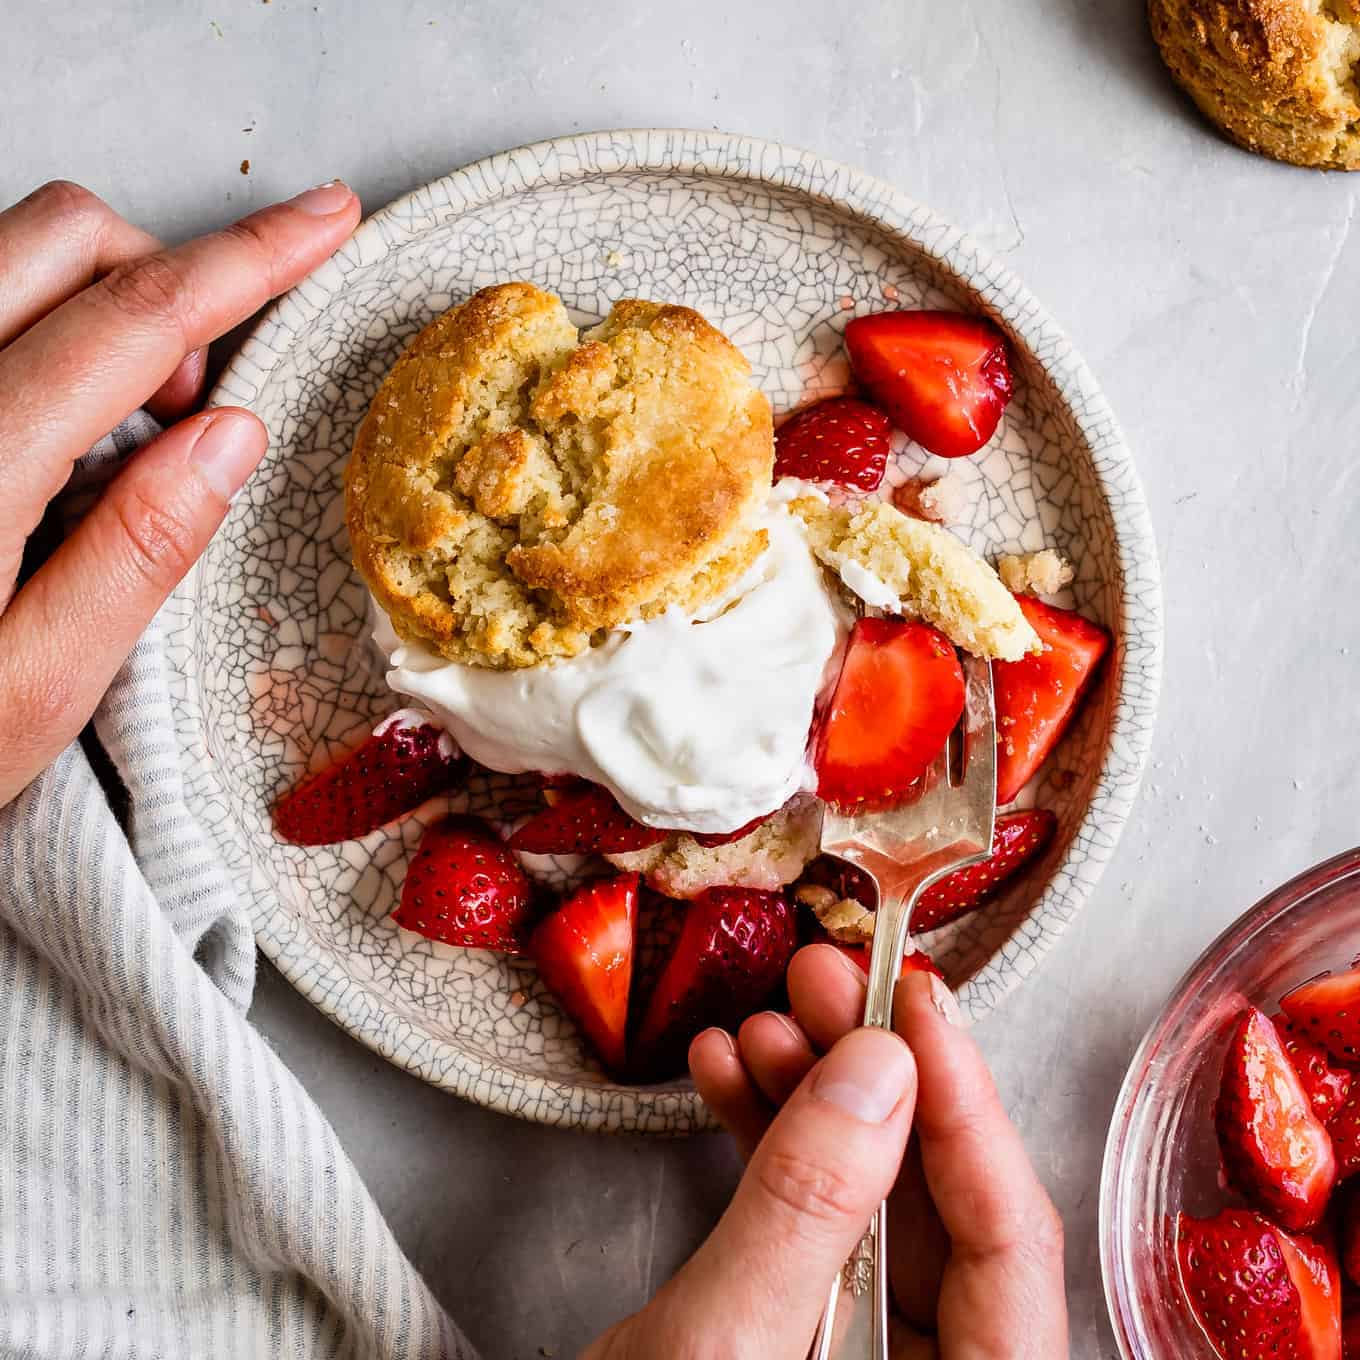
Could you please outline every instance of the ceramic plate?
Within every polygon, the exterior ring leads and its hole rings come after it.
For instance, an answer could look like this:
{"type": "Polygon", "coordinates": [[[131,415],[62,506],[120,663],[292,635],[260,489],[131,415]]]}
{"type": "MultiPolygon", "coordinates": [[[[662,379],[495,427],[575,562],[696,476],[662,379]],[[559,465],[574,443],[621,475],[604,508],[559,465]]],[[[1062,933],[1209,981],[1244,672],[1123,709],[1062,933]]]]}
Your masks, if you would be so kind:
{"type": "MultiPolygon", "coordinates": [[[[268,459],[169,608],[177,737],[186,758],[189,798],[250,901],[261,948],[302,993],[358,1039],[429,1082],[506,1113],[563,1126],[673,1133],[705,1127],[706,1113],[687,1082],[634,1090],[602,1077],[529,969],[481,952],[455,951],[398,931],[388,920],[409,855],[439,805],[363,841],[319,850],[282,844],[272,835],[268,808],[278,792],[346,747],[390,706],[363,635],[365,593],[348,560],[341,473],[358,421],[404,343],[430,319],[483,285],[523,277],[561,295],[580,324],[598,320],[619,297],[644,296],[697,308],[741,346],[778,414],[847,383],[840,333],[851,315],[893,306],[948,306],[991,315],[1011,337],[1019,386],[1000,433],[984,454],[948,465],[970,492],[970,518],[956,530],[987,555],[1056,545],[1077,568],[1068,601],[1112,629],[1118,645],[1091,701],[1043,775],[1037,799],[1058,813],[1061,831],[1050,853],[995,906],[927,940],[971,1016],[980,1016],[1030,973],[1091,892],[1131,809],[1151,732],[1159,680],[1161,621],[1157,560],[1144,500],[1121,434],[1086,367],[1028,290],[961,233],[884,183],[802,151],[718,133],[653,131],[572,136],[498,155],[422,188],[371,217],[338,255],[269,311],[224,376],[214,400],[251,407],[272,432],[268,459]]],[[[506,792],[505,780],[483,779],[466,795],[476,809],[506,792]]],[[[891,476],[917,473],[925,459],[908,447],[891,476]]]]}

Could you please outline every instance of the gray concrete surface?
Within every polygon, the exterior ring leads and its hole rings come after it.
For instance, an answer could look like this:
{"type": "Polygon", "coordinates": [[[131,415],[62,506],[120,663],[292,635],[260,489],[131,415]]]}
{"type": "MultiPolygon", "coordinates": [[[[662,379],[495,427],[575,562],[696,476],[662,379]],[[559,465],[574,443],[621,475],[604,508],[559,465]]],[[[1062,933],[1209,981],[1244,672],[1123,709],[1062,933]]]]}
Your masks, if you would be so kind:
{"type": "MultiPolygon", "coordinates": [[[[175,239],[332,175],[348,178],[371,208],[451,167],[507,146],[571,130],[615,126],[713,126],[781,139],[865,166],[974,232],[1007,260],[1065,325],[1103,384],[1134,445],[1157,525],[1166,581],[1168,668],[1154,760],[1139,809],[1094,899],[1036,977],[977,1032],[1068,1228],[1074,1356],[1112,1356],[1096,1261],[1097,1180],[1105,1125],[1129,1052],[1175,978],[1219,928],[1278,880],[1356,841],[1356,663],[1360,656],[1356,353],[1360,252],[1349,247],[1359,182],[1285,168],[1233,150],[1204,127],[1164,79],[1137,0],[893,0],[821,6],[772,0],[547,4],[363,0],[157,0],[118,6],[48,0],[5,9],[0,46],[0,201],[58,174],[84,181],[144,226],[175,239]]],[[[586,1138],[517,1125],[427,1089],[350,1042],[264,969],[253,1016],[330,1116],[412,1258],[491,1360],[572,1354],[597,1329],[643,1300],[703,1234],[732,1185],[737,1165],[721,1139],[666,1145],[586,1138]]]]}

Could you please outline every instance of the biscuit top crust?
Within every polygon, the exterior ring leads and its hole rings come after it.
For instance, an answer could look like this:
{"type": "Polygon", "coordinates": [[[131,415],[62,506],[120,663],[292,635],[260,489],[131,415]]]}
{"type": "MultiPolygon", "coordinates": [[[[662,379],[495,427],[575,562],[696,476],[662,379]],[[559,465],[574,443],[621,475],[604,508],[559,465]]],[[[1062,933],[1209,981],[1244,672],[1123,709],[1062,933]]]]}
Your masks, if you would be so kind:
{"type": "Polygon", "coordinates": [[[773,443],[769,404],[752,383],[749,363],[727,339],[691,309],[637,300],[620,301],[602,324],[579,336],[559,299],[525,282],[486,289],[432,322],[415,338],[388,374],[360,428],[346,475],[347,515],[355,563],[401,637],[421,641],[450,660],[498,668],[525,667],[577,654],[610,629],[675,605],[690,613],[725,592],[764,550],[766,534],[755,526],[772,477],[773,443]]]}
{"type": "Polygon", "coordinates": [[[1168,67],[1208,117],[1244,147],[1299,165],[1347,169],[1360,168],[1360,105],[1355,78],[1360,52],[1360,4],[1355,0],[1149,0],[1150,27],[1168,67]]]}

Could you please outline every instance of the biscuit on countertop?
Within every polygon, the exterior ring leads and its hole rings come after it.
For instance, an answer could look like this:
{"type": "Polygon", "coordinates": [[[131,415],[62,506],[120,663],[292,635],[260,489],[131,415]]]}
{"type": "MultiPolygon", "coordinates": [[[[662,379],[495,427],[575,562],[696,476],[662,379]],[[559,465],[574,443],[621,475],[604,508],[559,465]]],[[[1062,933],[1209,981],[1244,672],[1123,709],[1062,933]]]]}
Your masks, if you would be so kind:
{"type": "Polygon", "coordinates": [[[432,322],[413,340],[386,378],[359,430],[346,475],[347,517],[355,563],[401,637],[420,640],[451,660],[495,668],[523,667],[582,652],[601,631],[676,605],[690,612],[723,593],[763,551],[768,535],[754,525],[772,482],[773,446],[770,404],[751,382],[749,363],[728,340],[691,309],[637,300],[620,301],[602,324],[579,336],[559,299],[525,282],[487,288],[432,322]]]}
{"type": "Polygon", "coordinates": [[[1245,148],[1302,166],[1352,170],[1360,167],[1360,97],[1355,84],[1355,65],[1360,56],[1360,0],[1149,0],[1149,24],[1167,66],[1209,119],[1245,148]]]}

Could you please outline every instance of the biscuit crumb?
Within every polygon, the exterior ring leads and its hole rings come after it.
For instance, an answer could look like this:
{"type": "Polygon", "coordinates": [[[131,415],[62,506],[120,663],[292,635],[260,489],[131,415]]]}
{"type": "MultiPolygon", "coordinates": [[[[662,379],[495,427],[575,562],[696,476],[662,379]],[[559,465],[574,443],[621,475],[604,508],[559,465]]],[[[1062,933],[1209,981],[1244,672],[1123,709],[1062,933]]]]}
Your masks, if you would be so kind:
{"type": "Polygon", "coordinates": [[[1014,594],[1030,592],[1040,595],[1054,595],[1074,579],[1073,567],[1054,549],[1045,549],[1035,553],[1020,555],[1003,555],[998,562],[998,573],[1006,587],[1014,594]]]}
{"type": "Polygon", "coordinates": [[[855,945],[872,943],[875,926],[875,913],[853,898],[840,898],[828,887],[808,883],[795,891],[796,900],[810,908],[828,935],[837,942],[855,945]]]}
{"type": "Polygon", "coordinates": [[[610,268],[619,268],[623,262],[623,255],[617,250],[610,250],[606,257],[606,262],[610,268]]]}
{"type": "Polygon", "coordinates": [[[240,164],[239,168],[241,175],[248,175],[250,172],[251,164],[249,159],[243,159],[240,164]]]}
{"type": "Polygon", "coordinates": [[[510,995],[509,1000],[510,1005],[517,1009],[522,1008],[527,1002],[528,998],[525,992],[521,990],[517,990],[510,995]]]}

